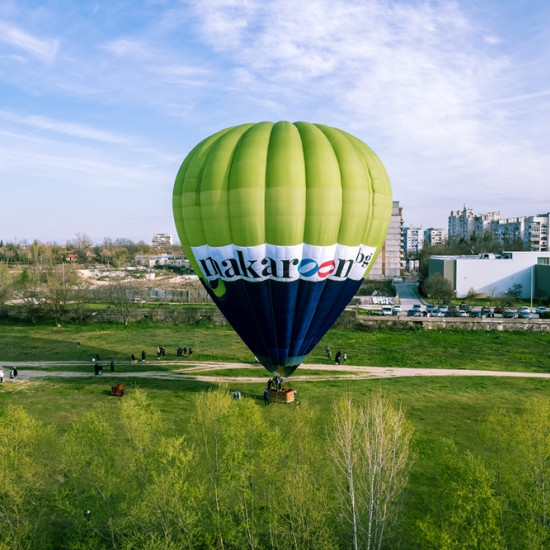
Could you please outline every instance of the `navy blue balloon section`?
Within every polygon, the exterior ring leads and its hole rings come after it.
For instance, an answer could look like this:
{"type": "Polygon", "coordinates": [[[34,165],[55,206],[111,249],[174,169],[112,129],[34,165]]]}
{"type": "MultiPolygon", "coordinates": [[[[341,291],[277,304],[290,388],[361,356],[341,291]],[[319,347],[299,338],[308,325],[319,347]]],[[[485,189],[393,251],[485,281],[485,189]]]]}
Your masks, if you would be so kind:
{"type": "Polygon", "coordinates": [[[224,282],[227,291],[222,298],[216,297],[206,284],[205,287],[223,314],[245,343],[266,369],[275,374],[289,376],[303,361],[339,316],[361,285],[361,280],[334,281],[330,279],[322,282],[312,282],[301,280],[290,282],[282,282],[271,280],[259,282],[250,282],[243,280],[224,282]]]}

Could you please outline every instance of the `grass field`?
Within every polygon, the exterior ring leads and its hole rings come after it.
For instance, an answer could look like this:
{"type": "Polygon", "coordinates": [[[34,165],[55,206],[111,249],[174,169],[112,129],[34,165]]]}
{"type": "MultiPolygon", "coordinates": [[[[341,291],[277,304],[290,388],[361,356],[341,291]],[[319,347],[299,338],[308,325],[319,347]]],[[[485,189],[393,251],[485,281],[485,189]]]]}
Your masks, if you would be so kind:
{"type": "MultiPolygon", "coordinates": [[[[0,386],[0,408],[8,403],[21,405],[34,417],[63,431],[73,419],[90,410],[100,410],[116,416],[121,399],[110,395],[109,386],[122,380],[106,373],[101,377],[92,376],[91,358],[99,353],[104,362],[114,359],[130,393],[137,388],[143,389],[154,406],[162,414],[164,430],[172,436],[193,428],[193,395],[216,386],[217,382],[136,377],[131,372],[147,370],[162,371],[185,368],[186,359],[176,360],[175,349],[180,346],[194,347],[194,360],[250,363],[250,368],[211,370],[200,375],[223,377],[230,376],[269,377],[268,372],[252,364],[251,354],[231,329],[226,327],[169,326],[142,323],[126,326],[111,324],[68,325],[62,327],[1,325],[0,330],[0,361],[69,361],[67,365],[48,367],[56,371],[90,372],[88,377],[59,376],[14,383],[7,382],[0,386]],[[148,356],[147,364],[129,365],[129,357],[132,352],[138,356],[144,348],[148,356]],[[165,345],[170,366],[156,359],[157,345],[165,345]]],[[[402,408],[414,429],[414,461],[408,489],[404,529],[410,528],[421,517],[426,501],[431,498],[438,475],[437,455],[442,441],[447,438],[455,442],[460,452],[470,451],[480,457],[487,451],[483,431],[486,419],[498,408],[513,412],[522,411],[531,400],[547,400],[550,393],[550,379],[467,377],[412,377],[364,380],[289,381],[298,392],[300,405],[277,405],[260,409],[272,424],[284,426],[303,410],[315,410],[316,430],[323,437],[333,401],[343,394],[358,398],[380,393],[402,408]]],[[[308,360],[310,364],[326,363],[325,346],[330,345],[334,353],[339,349],[348,353],[348,365],[361,365],[500,370],[505,371],[550,372],[550,336],[542,334],[408,331],[383,330],[372,332],[331,330],[315,349],[308,360]]],[[[262,404],[263,383],[228,383],[224,385],[228,391],[237,390],[245,397],[262,404]]],[[[328,376],[331,372],[308,370],[302,374],[328,376]]]]}
{"type": "MultiPolygon", "coordinates": [[[[334,355],[338,349],[347,353],[349,365],[471,369],[540,372],[550,372],[550,335],[541,333],[398,330],[383,329],[374,331],[362,331],[334,329],[329,331],[308,357],[306,364],[326,363],[325,346],[330,345],[334,355]]],[[[156,359],[156,348],[160,345],[167,349],[166,359],[176,360],[176,349],[181,346],[193,347],[194,359],[202,361],[252,362],[252,355],[231,327],[212,327],[181,325],[176,326],[141,322],[125,326],[117,324],[79,324],[57,327],[49,325],[0,325],[0,361],[89,361],[98,353],[104,362],[113,359],[118,363],[128,363],[132,352],[139,358],[142,350],[146,351],[149,363],[156,359]]],[[[187,360],[181,357],[181,364],[187,360]]]]}

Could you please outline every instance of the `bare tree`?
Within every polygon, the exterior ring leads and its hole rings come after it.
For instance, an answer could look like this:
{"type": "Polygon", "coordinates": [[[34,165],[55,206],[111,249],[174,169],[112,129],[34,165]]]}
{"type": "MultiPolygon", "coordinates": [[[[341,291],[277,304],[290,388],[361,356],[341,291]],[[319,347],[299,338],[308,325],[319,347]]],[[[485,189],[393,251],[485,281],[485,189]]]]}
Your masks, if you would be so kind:
{"type": "Polygon", "coordinates": [[[128,324],[133,306],[133,289],[126,281],[118,281],[109,285],[106,289],[106,299],[112,303],[116,312],[126,326],[128,324]]]}
{"type": "Polygon", "coordinates": [[[0,311],[9,299],[11,295],[13,284],[13,278],[6,264],[2,263],[0,266],[0,311]]]}
{"type": "Polygon", "coordinates": [[[407,481],[410,459],[411,430],[401,410],[395,408],[380,395],[371,398],[364,406],[357,406],[353,404],[350,397],[344,398],[334,406],[335,423],[330,433],[331,448],[340,489],[339,493],[343,512],[351,526],[351,535],[354,548],[381,549],[386,527],[395,514],[396,505],[407,481]]]}
{"type": "Polygon", "coordinates": [[[87,234],[81,233],[77,233],[74,239],[67,242],[67,250],[72,248],[78,259],[79,263],[85,263],[92,258],[93,254],[93,242],[91,238],[87,234]]]}

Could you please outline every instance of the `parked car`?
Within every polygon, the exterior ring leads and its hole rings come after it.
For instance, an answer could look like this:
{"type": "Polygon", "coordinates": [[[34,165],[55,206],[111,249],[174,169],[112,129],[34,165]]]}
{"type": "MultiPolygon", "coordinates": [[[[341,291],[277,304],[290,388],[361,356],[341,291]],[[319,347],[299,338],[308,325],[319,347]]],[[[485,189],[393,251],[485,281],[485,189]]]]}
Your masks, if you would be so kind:
{"type": "Polygon", "coordinates": [[[481,318],[482,315],[481,310],[471,310],[469,314],[471,318],[481,318]]]}
{"type": "Polygon", "coordinates": [[[518,316],[518,312],[512,309],[508,309],[504,311],[503,316],[505,318],[517,318],[518,316]]]}
{"type": "Polygon", "coordinates": [[[412,306],[412,310],[419,311],[423,310],[422,309],[421,304],[415,304],[412,306]]]}
{"type": "Polygon", "coordinates": [[[540,315],[541,315],[544,313],[548,312],[548,308],[544,306],[537,306],[535,310],[536,313],[540,315]]]}
{"type": "Polygon", "coordinates": [[[402,311],[401,305],[399,304],[394,304],[393,307],[393,312],[396,316],[397,315],[402,311]]]}
{"type": "Polygon", "coordinates": [[[433,304],[427,304],[426,307],[426,311],[428,315],[436,315],[437,311],[437,307],[433,304]]]}
{"type": "Polygon", "coordinates": [[[502,315],[506,312],[506,308],[502,307],[502,306],[495,307],[494,314],[497,314],[502,315]]]}
{"type": "Polygon", "coordinates": [[[440,305],[438,309],[438,316],[443,317],[445,316],[449,309],[447,305],[440,305]]]}
{"type": "Polygon", "coordinates": [[[383,305],[379,313],[383,316],[391,316],[393,315],[393,311],[392,306],[388,305],[383,305]]]}
{"type": "Polygon", "coordinates": [[[530,311],[525,311],[525,310],[518,313],[519,318],[524,319],[531,319],[532,317],[532,315],[530,311]]]}
{"type": "Polygon", "coordinates": [[[525,306],[520,306],[518,309],[518,313],[527,312],[531,311],[530,310],[529,307],[525,306]]]}
{"type": "Polygon", "coordinates": [[[491,308],[489,307],[483,307],[481,310],[481,315],[484,316],[489,317],[492,315],[491,308]]]}
{"type": "Polygon", "coordinates": [[[458,317],[468,317],[469,315],[468,311],[461,309],[460,309],[456,311],[455,316],[458,317]]]}

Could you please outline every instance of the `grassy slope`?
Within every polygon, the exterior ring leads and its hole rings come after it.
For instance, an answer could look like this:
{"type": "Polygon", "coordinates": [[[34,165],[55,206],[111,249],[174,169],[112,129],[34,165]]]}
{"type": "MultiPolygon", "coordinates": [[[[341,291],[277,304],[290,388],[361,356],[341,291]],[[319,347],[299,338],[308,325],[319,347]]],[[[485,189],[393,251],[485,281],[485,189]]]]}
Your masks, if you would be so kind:
{"type": "MultiPolygon", "coordinates": [[[[332,401],[345,392],[357,397],[381,392],[404,409],[415,430],[415,461],[408,490],[404,530],[413,529],[438,481],[437,452],[443,438],[454,439],[460,451],[469,450],[481,456],[485,451],[482,429],[485,418],[497,408],[520,411],[529,399],[547,399],[550,381],[524,378],[436,377],[401,378],[353,381],[294,382],[302,405],[262,407],[262,411],[274,424],[285,425],[303,408],[312,407],[318,411],[316,429],[320,438],[324,435],[332,401]]],[[[313,352],[308,363],[325,362],[324,345],[347,352],[350,364],[370,365],[477,368],[500,370],[550,371],[549,335],[514,333],[479,333],[396,331],[358,332],[332,329],[313,352]]],[[[169,359],[174,359],[176,346],[194,346],[198,360],[250,361],[251,355],[230,328],[147,325],[121,326],[117,325],[77,325],[58,328],[44,326],[30,327],[0,326],[0,360],[89,360],[97,352],[104,358],[127,359],[132,351],[137,354],[145,348],[155,371],[166,368],[154,359],[156,345],[166,345],[169,359]],[[79,350],[76,346],[76,340],[82,342],[79,350]]],[[[120,399],[109,395],[109,387],[114,380],[107,373],[102,377],[76,378],[54,378],[16,384],[6,383],[0,388],[0,406],[9,402],[20,404],[42,422],[63,427],[82,412],[98,406],[116,416],[120,399]]],[[[204,382],[137,378],[126,379],[129,392],[137,386],[146,390],[150,400],[163,414],[167,433],[183,433],[193,427],[193,394],[213,386],[204,382]]],[[[260,403],[264,384],[231,384],[226,386],[260,403]]],[[[142,368],[119,365],[118,371],[142,368]]],[[[239,371],[226,370],[227,375],[246,374],[239,371]]],[[[247,374],[255,376],[262,372],[255,368],[247,374]]],[[[70,369],[90,370],[89,364],[70,369]]]]}
{"type": "MultiPolygon", "coordinates": [[[[325,346],[330,344],[334,356],[337,350],[348,353],[348,363],[354,365],[391,366],[550,372],[550,335],[541,333],[396,330],[383,329],[369,332],[332,329],[310,354],[307,363],[326,363],[325,346]]],[[[132,352],[139,358],[142,349],[146,351],[148,359],[156,361],[156,348],[160,345],[167,349],[167,359],[174,360],[177,346],[193,347],[195,360],[217,360],[235,362],[251,362],[251,353],[230,327],[172,326],[143,322],[129,325],[107,324],[66,325],[61,327],[0,325],[0,361],[38,361],[42,360],[89,361],[98,352],[104,362],[113,358],[119,362],[127,362],[132,352]],[[80,348],[75,344],[81,342],[80,348]]]]}

